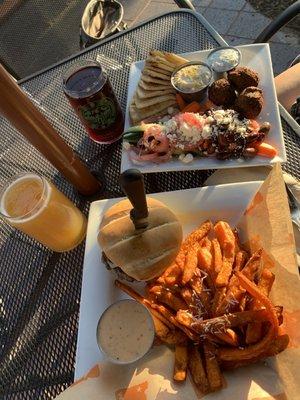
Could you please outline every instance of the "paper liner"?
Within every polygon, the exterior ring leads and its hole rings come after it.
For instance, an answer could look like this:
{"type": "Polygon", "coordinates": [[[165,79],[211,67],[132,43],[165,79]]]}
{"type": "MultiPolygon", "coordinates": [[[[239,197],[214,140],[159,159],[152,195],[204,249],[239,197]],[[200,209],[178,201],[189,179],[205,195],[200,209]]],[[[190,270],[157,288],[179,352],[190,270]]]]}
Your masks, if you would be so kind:
{"type": "MultiPolygon", "coordinates": [[[[273,400],[294,400],[299,398],[300,388],[300,321],[300,286],[295,254],[295,246],[287,199],[280,165],[276,165],[269,173],[262,186],[246,209],[238,227],[242,242],[253,251],[261,247],[265,249],[264,256],[265,264],[275,273],[276,277],[271,296],[275,305],[284,305],[284,314],[285,320],[281,329],[290,335],[290,345],[284,352],[275,357],[270,358],[266,361],[225,373],[227,387],[219,392],[206,395],[204,399],[211,400],[273,400]]],[[[146,357],[134,365],[118,366],[107,363],[95,367],[84,377],[61,394],[57,399],[64,400],[101,400],[166,400],[170,399],[195,400],[200,397],[196,393],[189,379],[184,384],[175,384],[172,380],[174,357],[173,351],[165,346],[155,346],[146,357]]],[[[218,173],[218,183],[222,182],[220,173],[218,173]]],[[[210,178],[210,184],[213,184],[213,178],[210,178]]],[[[226,171],[223,178],[226,182],[226,171]]]]}

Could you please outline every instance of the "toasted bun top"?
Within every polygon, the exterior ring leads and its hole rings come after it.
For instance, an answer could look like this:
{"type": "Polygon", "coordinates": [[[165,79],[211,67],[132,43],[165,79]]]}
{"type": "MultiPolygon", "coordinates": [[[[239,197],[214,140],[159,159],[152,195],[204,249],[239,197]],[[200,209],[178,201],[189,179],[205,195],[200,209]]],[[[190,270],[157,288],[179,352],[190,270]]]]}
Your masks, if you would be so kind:
{"type": "Polygon", "coordinates": [[[130,218],[130,212],[132,206],[128,199],[123,200],[111,207],[105,214],[100,225],[98,237],[98,241],[102,250],[105,254],[116,266],[121,268],[126,274],[140,281],[145,280],[149,280],[160,275],[174,260],[179,250],[182,240],[182,228],[174,213],[161,202],[155,199],[147,197],[147,202],[149,213],[148,220],[149,224],[146,230],[136,231],[133,223],[130,218]]]}

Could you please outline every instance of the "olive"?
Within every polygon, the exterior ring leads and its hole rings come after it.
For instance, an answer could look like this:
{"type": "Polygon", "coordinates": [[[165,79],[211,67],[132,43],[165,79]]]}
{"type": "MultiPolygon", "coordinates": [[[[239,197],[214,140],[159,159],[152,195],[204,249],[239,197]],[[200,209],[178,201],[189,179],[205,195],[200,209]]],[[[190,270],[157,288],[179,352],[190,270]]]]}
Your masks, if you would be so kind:
{"type": "Polygon", "coordinates": [[[243,152],[243,156],[248,158],[248,157],[250,158],[256,156],[257,152],[258,151],[254,148],[250,147],[249,148],[245,148],[243,152]]]}
{"type": "Polygon", "coordinates": [[[264,122],[260,127],[258,131],[260,133],[264,133],[266,135],[269,133],[271,126],[269,122],[264,122]]]}

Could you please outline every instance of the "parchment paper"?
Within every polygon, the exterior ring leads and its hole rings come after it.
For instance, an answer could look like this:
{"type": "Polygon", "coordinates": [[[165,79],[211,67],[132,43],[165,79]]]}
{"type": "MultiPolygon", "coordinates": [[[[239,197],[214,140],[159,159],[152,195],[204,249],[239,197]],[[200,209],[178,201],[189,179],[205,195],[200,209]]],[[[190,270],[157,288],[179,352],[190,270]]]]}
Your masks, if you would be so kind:
{"type": "MultiPolygon", "coordinates": [[[[265,178],[264,182],[252,201],[248,206],[238,226],[242,241],[253,251],[260,247],[265,249],[264,258],[267,265],[277,275],[271,294],[272,299],[275,304],[284,306],[284,324],[281,329],[290,335],[290,345],[284,352],[263,362],[226,373],[227,387],[219,392],[204,396],[208,400],[297,400],[300,396],[300,286],[295,254],[295,247],[292,224],[290,218],[288,204],[280,165],[275,165],[272,169],[257,168],[233,170],[218,172],[208,179],[207,185],[238,181],[249,181],[249,172],[253,177],[265,178]]],[[[138,363],[131,366],[119,366],[108,364],[97,365],[84,377],[59,396],[59,400],[105,400],[160,400],[164,399],[196,400],[197,396],[189,379],[183,385],[175,384],[172,379],[174,356],[172,350],[165,346],[159,346],[152,349],[148,356],[138,363]]]]}

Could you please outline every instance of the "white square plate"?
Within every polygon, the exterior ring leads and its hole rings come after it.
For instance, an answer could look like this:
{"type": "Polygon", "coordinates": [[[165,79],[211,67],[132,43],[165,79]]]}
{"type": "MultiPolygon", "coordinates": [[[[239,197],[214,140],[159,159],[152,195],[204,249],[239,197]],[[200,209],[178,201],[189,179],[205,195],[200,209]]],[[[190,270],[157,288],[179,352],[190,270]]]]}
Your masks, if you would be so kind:
{"type": "MultiPolygon", "coordinates": [[[[97,363],[104,361],[103,356],[98,348],[96,340],[96,328],[100,316],[107,307],[114,302],[127,296],[114,286],[115,276],[106,269],[101,259],[101,252],[97,240],[99,224],[105,211],[121,199],[109,199],[91,203],[88,224],[83,273],[77,347],[75,369],[75,379],[79,378],[97,363]]],[[[233,227],[237,224],[247,206],[259,188],[262,182],[255,182],[239,183],[205,187],[171,192],[158,193],[150,196],[163,202],[175,212],[183,226],[184,236],[194,229],[202,222],[207,219],[215,221],[222,219],[227,220],[233,227]]]]}
{"type": "MultiPolygon", "coordinates": [[[[260,123],[267,121],[271,123],[271,129],[266,141],[277,149],[278,155],[272,159],[257,156],[252,159],[239,161],[234,159],[221,161],[213,158],[195,158],[193,162],[185,164],[176,159],[160,164],[148,163],[137,167],[144,173],[170,171],[215,169],[245,167],[250,166],[269,165],[278,162],[286,162],[286,156],[285,148],[274,82],[272,65],[270,52],[268,44],[252,44],[243,46],[236,46],[242,53],[241,66],[247,66],[257,71],[259,75],[260,79],[259,87],[263,90],[264,98],[264,105],[262,111],[257,119],[260,123]]],[[[127,106],[125,120],[125,129],[130,128],[129,109],[129,105],[140,78],[141,72],[144,66],[144,61],[138,61],[131,65],[128,88],[127,106]]],[[[210,50],[182,54],[184,57],[191,61],[198,60],[205,62],[210,50]]],[[[129,158],[126,150],[122,149],[121,172],[129,168],[136,167],[129,158]]]]}

